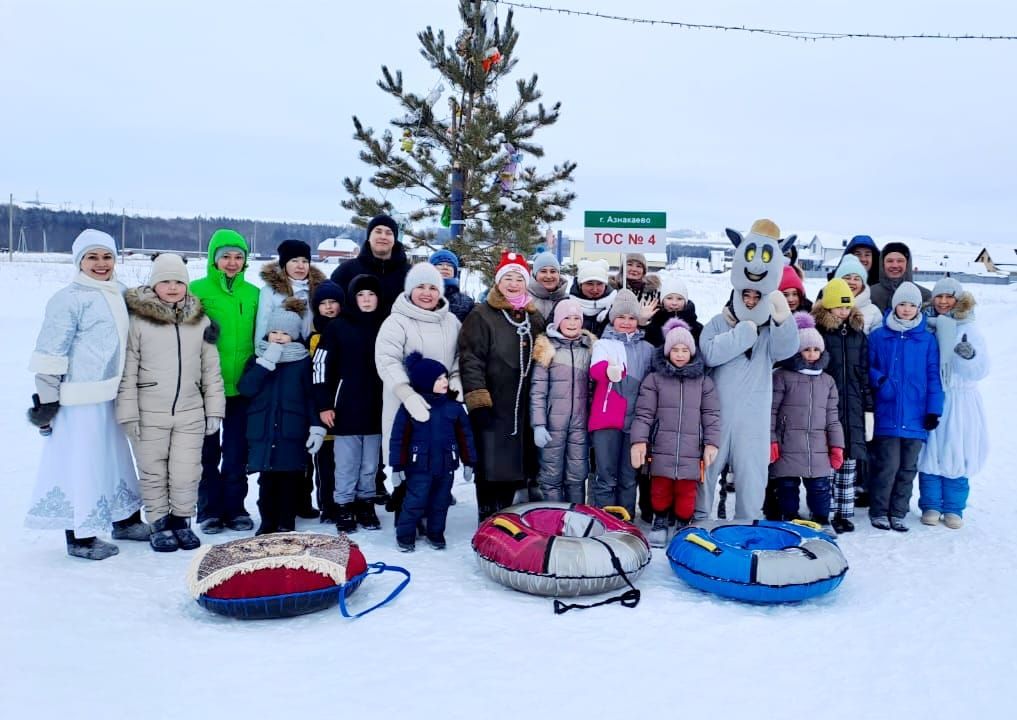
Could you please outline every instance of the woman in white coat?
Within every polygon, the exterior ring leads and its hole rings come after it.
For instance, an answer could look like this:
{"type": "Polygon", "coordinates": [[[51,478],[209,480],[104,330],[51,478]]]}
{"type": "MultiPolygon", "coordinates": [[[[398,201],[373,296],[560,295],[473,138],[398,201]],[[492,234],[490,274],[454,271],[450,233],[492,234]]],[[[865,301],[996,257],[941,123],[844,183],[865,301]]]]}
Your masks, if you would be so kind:
{"type": "Polygon", "coordinates": [[[152,529],[140,520],[141,495],[128,441],[116,419],[115,402],[124,366],[129,321],[124,296],[125,288],[114,277],[116,249],[112,236],[90,228],[79,235],[72,245],[73,260],[77,274],[73,282],[50,297],[30,365],[37,391],[27,418],[44,436],[42,458],[25,526],[41,529],[64,529],[68,555],[98,561],[118,554],[118,546],[95,537],[113,525],[112,538],[148,541],[152,529]]]}
{"type": "Polygon", "coordinates": [[[946,398],[943,412],[938,426],[929,435],[918,461],[920,494],[919,506],[922,511],[922,523],[937,526],[941,519],[948,528],[959,529],[963,524],[963,514],[969,494],[969,478],[979,472],[984,465],[988,452],[988,434],[986,417],[977,383],[988,374],[990,365],[985,341],[975,321],[975,301],[970,292],[964,291],[958,280],[948,277],[937,282],[932,292],[932,302],[926,311],[928,324],[936,336],[940,352],[940,375],[946,398]]]}
{"type": "MultiPolygon", "coordinates": [[[[451,312],[444,296],[442,276],[431,263],[420,263],[412,267],[407,274],[403,293],[396,298],[390,315],[382,324],[377,337],[375,358],[379,375],[383,383],[383,407],[382,416],[383,454],[387,459],[392,426],[399,406],[404,405],[411,416],[420,423],[429,418],[429,407],[424,399],[411,388],[404,361],[411,352],[419,352],[426,358],[438,361],[450,370],[449,389],[461,395],[457,346],[460,322],[451,312]]],[[[395,485],[401,484],[401,477],[394,477],[395,485]]]]}

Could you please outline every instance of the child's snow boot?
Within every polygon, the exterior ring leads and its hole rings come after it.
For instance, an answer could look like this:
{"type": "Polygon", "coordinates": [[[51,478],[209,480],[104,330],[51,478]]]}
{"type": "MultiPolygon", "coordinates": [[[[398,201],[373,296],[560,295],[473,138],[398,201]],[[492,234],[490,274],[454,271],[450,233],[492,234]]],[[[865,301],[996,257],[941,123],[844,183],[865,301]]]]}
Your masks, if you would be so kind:
{"type": "Polygon", "coordinates": [[[933,509],[928,509],[922,512],[921,521],[923,525],[934,526],[939,525],[941,512],[933,509]]]}
{"type": "Polygon", "coordinates": [[[376,513],[372,498],[364,500],[357,500],[354,504],[354,511],[357,523],[362,527],[369,530],[381,530],[381,525],[376,513]]]}
{"type": "Polygon", "coordinates": [[[831,524],[834,531],[839,534],[850,532],[854,531],[855,527],[852,521],[839,515],[834,516],[831,524]]]}
{"type": "Polygon", "coordinates": [[[666,513],[656,513],[653,520],[653,524],[649,534],[649,543],[651,547],[662,548],[666,546],[668,533],[668,518],[666,513]]]}
{"type": "Polygon", "coordinates": [[[224,530],[225,526],[221,519],[217,517],[210,517],[200,522],[200,528],[203,534],[219,534],[224,530]]]}
{"type": "MultiPolygon", "coordinates": [[[[243,513],[228,520],[225,525],[229,530],[242,532],[252,530],[254,526],[252,518],[248,514],[243,513]]],[[[204,532],[208,533],[210,531],[204,529],[204,524],[202,524],[203,533],[204,532]]]]}
{"type": "Polygon", "coordinates": [[[357,522],[353,503],[338,504],[336,510],[336,528],[338,532],[349,533],[354,533],[357,529],[357,522]]]}
{"type": "Polygon", "coordinates": [[[889,519],[890,526],[892,530],[903,533],[909,531],[909,529],[905,522],[903,518],[891,517],[889,519]]]}
{"type": "Polygon", "coordinates": [[[180,549],[187,550],[192,550],[200,547],[201,542],[197,535],[191,530],[188,517],[183,517],[172,515],[169,516],[171,528],[176,539],[180,549]]]}
{"type": "Polygon", "coordinates": [[[443,534],[436,536],[427,536],[427,542],[436,550],[442,550],[446,549],[446,541],[443,534]]]}
{"type": "Polygon", "coordinates": [[[964,523],[962,516],[952,513],[945,513],[943,520],[944,524],[950,529],[960,529],[964,523]]]}
{"type": "Polygon", "coordinates": [[[157,552],[169,552],[176,551],[179,547],[179,543],[173,530],[171,516],[167,515],[161,517],[152,524],[153,531],[150,536],[149,541],[153,550],[157,552]]]}
{"type": "Polygon", "coordinates": [[[94,537],[76,538],[72,530],[65,530],[67,552],[69,556],[92,560],[102,560],[118,554],[119,549],[115,544],[106,542],[94,537]]]}
{"type": "Polygon", "coordinates": [[[403,540],[397,538],[397,545],[400,552],[410,553],[415,551],[415,540],[403,540]]]}
{"type": "Polygon", "coordinates": [[[889,518],[885,516],[870,517],[871,525],[875,528],[883,530],[891,530],[891,522],[889,518]]]}

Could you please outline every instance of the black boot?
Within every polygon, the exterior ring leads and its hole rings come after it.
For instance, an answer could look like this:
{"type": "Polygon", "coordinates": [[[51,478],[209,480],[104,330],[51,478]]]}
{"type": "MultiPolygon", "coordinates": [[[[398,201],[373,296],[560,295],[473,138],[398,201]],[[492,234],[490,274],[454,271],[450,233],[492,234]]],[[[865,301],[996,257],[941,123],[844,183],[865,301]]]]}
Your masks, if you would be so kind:
{"type": "Polygon", "coordinates": [[[365,529],[372,530],[380,530],[381,526],[380,522],[376,514],[373,499],[367,499],[365,500],[356,500],[354,509],[357,523],[365,529]]]}
{"type": "Polygon", "coordinates": [[[179,543],[172,527],[172,519],[170,515],[166,515],[155,521],[152,525],[153,530],[150,536],[149,541],[153,550],[157,552],[172,552],[179,549],[179,543]]]}
{"type": "Polygon", "coordinates": [[[65,530],[67,552],[69,556],[92,560],[102,560],[117,555],[119,551],[118,547],[114,544],[103,541],[95,537],[77,538],[72,530],[65,530]]]}
{"type": "Polygon", "coordinates": [[[854,531],[855,527],[852,521],[839,515],[835,515],[832,521],[832,528],[839,534],[854,531]]]}
{"type": "Polygon", "coordinates": [[[192,550],[200,547],[201,543],[197,535],[190,529],[189,518],[177,516],[170,514],[170,524],[179,546],[182,550],[192,550]]]}
{"type": "Polygon", "coordinates": [[[337,531],[343,533],[354,533],[357,529],[357,522],[355,513],[353,503],[345,503],[336,505],[336,519],[335,523],[337,531]]]}

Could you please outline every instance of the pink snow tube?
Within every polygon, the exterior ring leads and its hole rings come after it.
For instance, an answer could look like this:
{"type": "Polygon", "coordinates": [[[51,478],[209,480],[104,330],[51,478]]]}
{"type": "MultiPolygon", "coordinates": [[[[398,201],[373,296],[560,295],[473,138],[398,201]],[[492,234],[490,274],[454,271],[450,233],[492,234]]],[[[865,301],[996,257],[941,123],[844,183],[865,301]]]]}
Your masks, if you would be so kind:
{"type": "Polygon", "coordinates": [[[539,502],[513,506],[485,520],[478,529],[472,541],[480,566],[492,579],[520,591],[554,597],[567,597],[608,592],[631,584],[626,579],[634,580],[650,561],[650,545],[638,528],[601,509],[585,505],[560,502],[539,502]]]}

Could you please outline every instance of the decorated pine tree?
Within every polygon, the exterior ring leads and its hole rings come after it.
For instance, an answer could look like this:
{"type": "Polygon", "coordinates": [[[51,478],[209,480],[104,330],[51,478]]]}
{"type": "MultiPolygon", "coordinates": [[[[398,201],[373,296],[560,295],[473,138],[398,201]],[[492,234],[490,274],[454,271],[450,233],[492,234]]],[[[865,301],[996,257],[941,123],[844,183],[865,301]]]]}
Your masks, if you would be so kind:
{"type": "Polygon", "coordinates": [[[499,18],[495,2],[458,0],[462,27],[451,44],[443,31],[429,27],[418,34],[422,55],[437,73],[435,85],[417,94],[404,88],[402,73],[383,66],[379,87],[397,101],[401,112],[380,135],[354,115],[355,138],[363,144],[359,158],[375,169],[366,189],[361,178],[344,178],[343,185],[349,196],[341,205],[354,212],[353,222],[362,226],[377,213],[395,214],[406,221],[406,232],[429,243],[434,240],[438,223],[452,229],[452,238],[447,247],[457,253],[465,266],[490,272],[501,249],[508,248],[529,253],[552,222],[560,221],[576,195],[568,189],[576,163],[537,167],[545,152],[534,139],[539,130],[558,121],[560,102],[546,109],[537,86],[537,75],[511,80],[518,36],[511,11],[499,18]],[[462,224],[452,217],[458,205],[452,201],[462,180],[462,224]]]}

